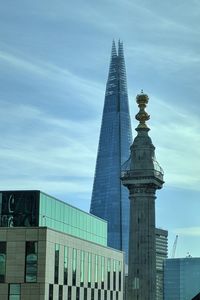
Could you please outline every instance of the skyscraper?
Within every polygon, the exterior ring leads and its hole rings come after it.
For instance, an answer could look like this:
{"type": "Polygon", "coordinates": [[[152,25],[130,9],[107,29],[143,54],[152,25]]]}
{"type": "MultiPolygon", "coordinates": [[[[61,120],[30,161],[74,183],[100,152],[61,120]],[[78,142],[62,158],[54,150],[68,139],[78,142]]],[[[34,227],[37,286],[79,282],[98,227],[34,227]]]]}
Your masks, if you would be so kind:
{"type": "Polygon", "coordinates": [[[129,111],[127,88],[125,64],[123,49],[123,44],[119,40],[117,52],[115,44],[113,40],[110,66],[106,89],[101,129],[99,143],[93,188],[90,212],[95,215],[108,221],[108,245],[114,248],[128,252],[129,217],[129,205],[128,192],[126,188],[122,186],[120,179],[121,173],[121,166],[126,161],[129,156],[129,151],[132,140],[131,125],[129,111]]]}

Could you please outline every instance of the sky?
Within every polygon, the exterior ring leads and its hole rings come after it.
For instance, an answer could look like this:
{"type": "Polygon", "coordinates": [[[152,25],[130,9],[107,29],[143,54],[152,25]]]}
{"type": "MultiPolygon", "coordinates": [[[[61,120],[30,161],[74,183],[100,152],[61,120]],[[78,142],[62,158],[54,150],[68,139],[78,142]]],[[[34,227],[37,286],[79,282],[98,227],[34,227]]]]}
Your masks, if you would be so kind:
{"type": "Polygon", "coordinates": [[[200,107],[199,103],[200,99],[200,0],[171,0],[167,1],[153,0],[77,0],[73,1],[31,0],[6,1],[0,0],[0,134],[1,138],[0,155],[0,190],[31,189],[38,189],[80,208],[89,211],[104,99],[105,88],[108,72],[112,40],[121,39],[124,43],[124,49],[133,134],[135,138],[137,122],[134,117],[138,110],[135,98],[142,88],[150,97],[147,111],[152,116],[147,125],[151,128],[150,135],[155,146],[157,159],[164,170],[164,188],[157,192],[156,209],[156,226],[169,231],[169,258],[171,256],[175,235],[179,235],[175,257],[185,257],[189,254],[194,257],[200,256],[200,107]]]}

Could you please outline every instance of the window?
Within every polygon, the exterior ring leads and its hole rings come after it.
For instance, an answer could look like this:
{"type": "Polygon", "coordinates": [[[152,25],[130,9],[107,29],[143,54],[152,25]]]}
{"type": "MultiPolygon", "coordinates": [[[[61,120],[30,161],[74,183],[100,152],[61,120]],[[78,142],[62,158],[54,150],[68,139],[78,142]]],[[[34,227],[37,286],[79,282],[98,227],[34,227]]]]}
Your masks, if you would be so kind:
{"type": "Polygon", "coordinates": [[[73,247],[73,251],[72,264],[72,285],[76,286],[76,276],[77,260],[77,249],[74,249],[73,247]]]}
{"type": "Polygon", "coordinates": [[[80,288],[78,287],[76,287],[76,300],[79,300],[80,298],[80,288]]]}
{"type": "Polygon", "coordinates": [[[72,289],[70,285],[68,288],[68,300],[69,300],[73,299],[71,298],[72,294],[72,289]]]}
{"type": "Polygon", "coordinates": [[[98,288],[98,255],[95,255],[95,288],[98,288]]]}
{"type": "Polygon", "coordinates": [[[83,251],[81,251],[81,255],[80,257],[81,261],[80,268],[80,286],[83,287],[84,285],[84,271],[85,267],[84,269],[85,256],[85,252],[83,251]]]}
{"type": "Polygon", "coordinates": [[[110,300],[113,300],[113,291],[111,291],[110,294],[110,300]]]}
{"type": "Polygon", "coordinates": [[[101,259],[101,289],[104,289],[104,285],[105,273],[105,257],[102,256],[101,259]]]}
{"type": "Polygon", "coordinates": [[[26,248],[25,267],[25,282],[37,282],[37,268],[38,250],[38,242],[34,241],[27,241],[26,244],[26,248]]]}
{"type": "Polygon", "coordinates": [[[116,260],[114,260],[113,273],[113,290],[116,290],[116,260]]]}
{"type": "Polygon", "coordinates": [[[87,288],[84,288],[84,300],[88,300],[87,297],[87,288]]]}
{"type": "Polygon", "coordinates": [[[1,283],[5,282],[6,268],[6,242],[0,242],[0,283],[1,283]]]}
{"type": "Polygon", "coordinates": [[[60,246],[59,244],[55,244],[55,255],[54,270],[54,283],[57,284],[58,284],[59,278],[58,279],[59,275],[59,254],[60,246]]]}
{"type": "Polygon", "coordinates": [[[92,254],[90,253],[88,253],[88,287],[91,287],[91,272],[92,268],[91,270],[92,266],[92,262],[91,264],[92,260],[92,254]]]}
{"type": "Polygon", "coordinates": [[[121,291],[121,285],[122,279],[121,278],[122,274],[121,269],[121,263],[119,260],[119,291],[121,291]]]}
{"type": "Polygon", "coordinates": [[[61,300],[63,299],[63,286],[61,285],[59,285],[59,295],[58,299],[61,300]]]}
{"type": "Polygon", "coordinates": [[[49,284],[49,300],[53,300],[53,284],[49,284]]]}
{"type": "Polygon", "coordinates": [[[98,300],[101,300],[101,290],[99,288],[98,293],[98,300]]]}
{"type": "Polygon", "coordinates": [[[105,290],[104,293],[104,300],[107,300],[107,290],[105,290]]]}
{"type": "Polygon", "coordinates": [[[111,265],[111,260],[112,259],[108,258],[107,265],[107,274],[108,272],[107,277],[107,289],[110,290],[110,279],[111,265]]]}
{"type": "Polygon", "coordinates": [[[20,298],[21,294],[21,288],[20,284],[9,284],[9,300],[20,300],[21,296],[20,298]]]}
{"type": "Polygon", "coordinates": [[[91,300],[94,300],[94,289],[91,289],[91,300]]]}
{"type": "Polygon", "coordinates": [[[64,249],[64,285],[67,285],[68,281],[68,247],[65,246],[64,249]]]}

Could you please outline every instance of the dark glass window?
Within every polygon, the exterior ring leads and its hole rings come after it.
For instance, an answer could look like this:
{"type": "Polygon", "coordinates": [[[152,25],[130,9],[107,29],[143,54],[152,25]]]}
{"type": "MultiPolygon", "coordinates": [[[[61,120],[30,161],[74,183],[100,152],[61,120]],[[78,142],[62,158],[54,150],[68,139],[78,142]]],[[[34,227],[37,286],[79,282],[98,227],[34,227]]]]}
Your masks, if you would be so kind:
{"type": "Polygon", "coordinates": [[[121,291],[121,271],[119,271],[119,291],[121,291]]]}
{"type": "Polygon", "coordinates": [[[98,288],[98,255],[95,255],[95,288],[98,288]]]}
{"type": "Polygon", "coordinates": [[[0,283],[1,283],[5,282],[6,268],[6,242],[0,242],[0,283]]]}
{"type": "Polygon", "coordinates": [[[116,300],[118,300],[118,290],[116,293],[116,300]]]}
{"type": "Polygon", "coordinates": [[[91,289],[91,300],[94,300],[94,289],[91,289]]]}
{"type": "Polygon", "coordinates": [[[73,251],[72,264],[72,283],[75,287],[76,285],[76,276],[77,260],[77,249],[74,249],[73,247],[73,251]]]}
{"type": "Polygon", "coordinates": [[[80,288],[78,287],[76,287],[76,300],[79,300],[80,298],[80,288]]]}
{"type": "Polygon", "coordinates": [[[98,293],[98,300],[101,300],[101,290],[99,288],[98,293]]]}
{"type": "Polygon", "coordinates": [[[88,253],[88,287],[91,287],[91,278],[92,264],[92,254],[90,253],[88,253]]]}
{"type": "Polygon", "coordinates": [[[25,282],[37,282],[37,269],[38,251],[38,242],[34,241],[27,241],[26,244],[26,248],[25,267],[25,282]]]}
{"type": "Polygon", "coordinates": [[[71,295],[72,297],[72,289],[70,285],[68,288],[68,300],[71,300],[72,299],[71,295]]]}
{"type": "Polygon", "coordinates": [[[111,291],[110,294],[110,300],[113,300],[113,291],[111,291]]]}
{"type": "Polygon", "coordinates": [[[116,260],[114,260],[113,269],[113,289],[115,292],[116,288],[116,260]]]}
{"type": "Polygon", "coordinates": [[[104,285],[105,275],[105,257],[102,256],[101,259],[101,289],[104,289],[104,285]]]}
{"type": "Polygon", "coordinates": [[[104,300],[107,300],[107,290],[105,290],[104,293],[104,300]]]}
{"type": "Polygon", "coordinates": [[[122,266],[121,267],[121,263],[119,260],[119,266],[118,264],[119,270],[119,291],[121,291],[121,287],[122,277],[121,279],[122,274],[121,270],[122,266]]]}
{"type": "Polygon", "coordinates": [[[59,244],[55,244],[55,256],[54,271],[54,283],[57,284],[58,284],[59,278],[58,279],[59,275],[59,254],[60,246],[59,244]]]}
{"type": "Polygon", "coordinates": [[[68,281],[68,247],[65,246],[64,249],[64,285],[67,285],[68,281]]]}
{"type": "Polygon", "coordinates": [[[20,284],[9,284],[9,300],[20,300],[21,296],[21,288],[20,284]]]}
{"type": "Polygon", "coordinates": [[[111,265],[111,260],[109,257],[107,263],[108,264],[107,267],[107,289],[110,290],[110,279],[111,265]]]}
{"type": "Polygon", "coordinates": [[[49,284],[49,300],[53,300],[53,284],[49,284]]]}
{"type": "Polygon", "coordinates": [[[59,285],[59,300],[63,300],[63,286],[61,285],[59,285]]]}
{"type": "Polygon", "coordinates": [[[84,285],[84,279],[85,275],[84,273],[85,267],[84,269],[85,257],[85,252],[83,251],[81,251],[81,255],[80,258],[81,262],[80,267],[80,286],[83,287],[84,285]]]}
{"type": "Polygon", "coordinates": [[[88,300],[87,297],[87,288],[84,288],[84,300],[88,300]]]}

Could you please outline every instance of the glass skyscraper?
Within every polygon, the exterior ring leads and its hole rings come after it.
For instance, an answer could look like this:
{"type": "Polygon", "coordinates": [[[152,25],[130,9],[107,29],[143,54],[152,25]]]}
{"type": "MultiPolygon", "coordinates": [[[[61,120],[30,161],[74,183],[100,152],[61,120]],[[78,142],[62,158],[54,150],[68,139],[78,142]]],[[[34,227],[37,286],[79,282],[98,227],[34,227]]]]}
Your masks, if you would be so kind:
{"type": "Polygon", "coordinates": [[[123,49],[123,44],[119,40],[117,52],[115,44],[113,40],[110,66],[106,89],[101,129],[99,143],[96,165],[90,212],[95,215],[108,221],[108,246],[125,251],[127,259],[128,249],[129,225],[129,207],[128,190],[122,186],[120,178],[121,174],[121,165],[128,159],[130,146],[132,142],[132,138],[131,125],[129,111],[127,87],[125,65],[123,49]]]}

